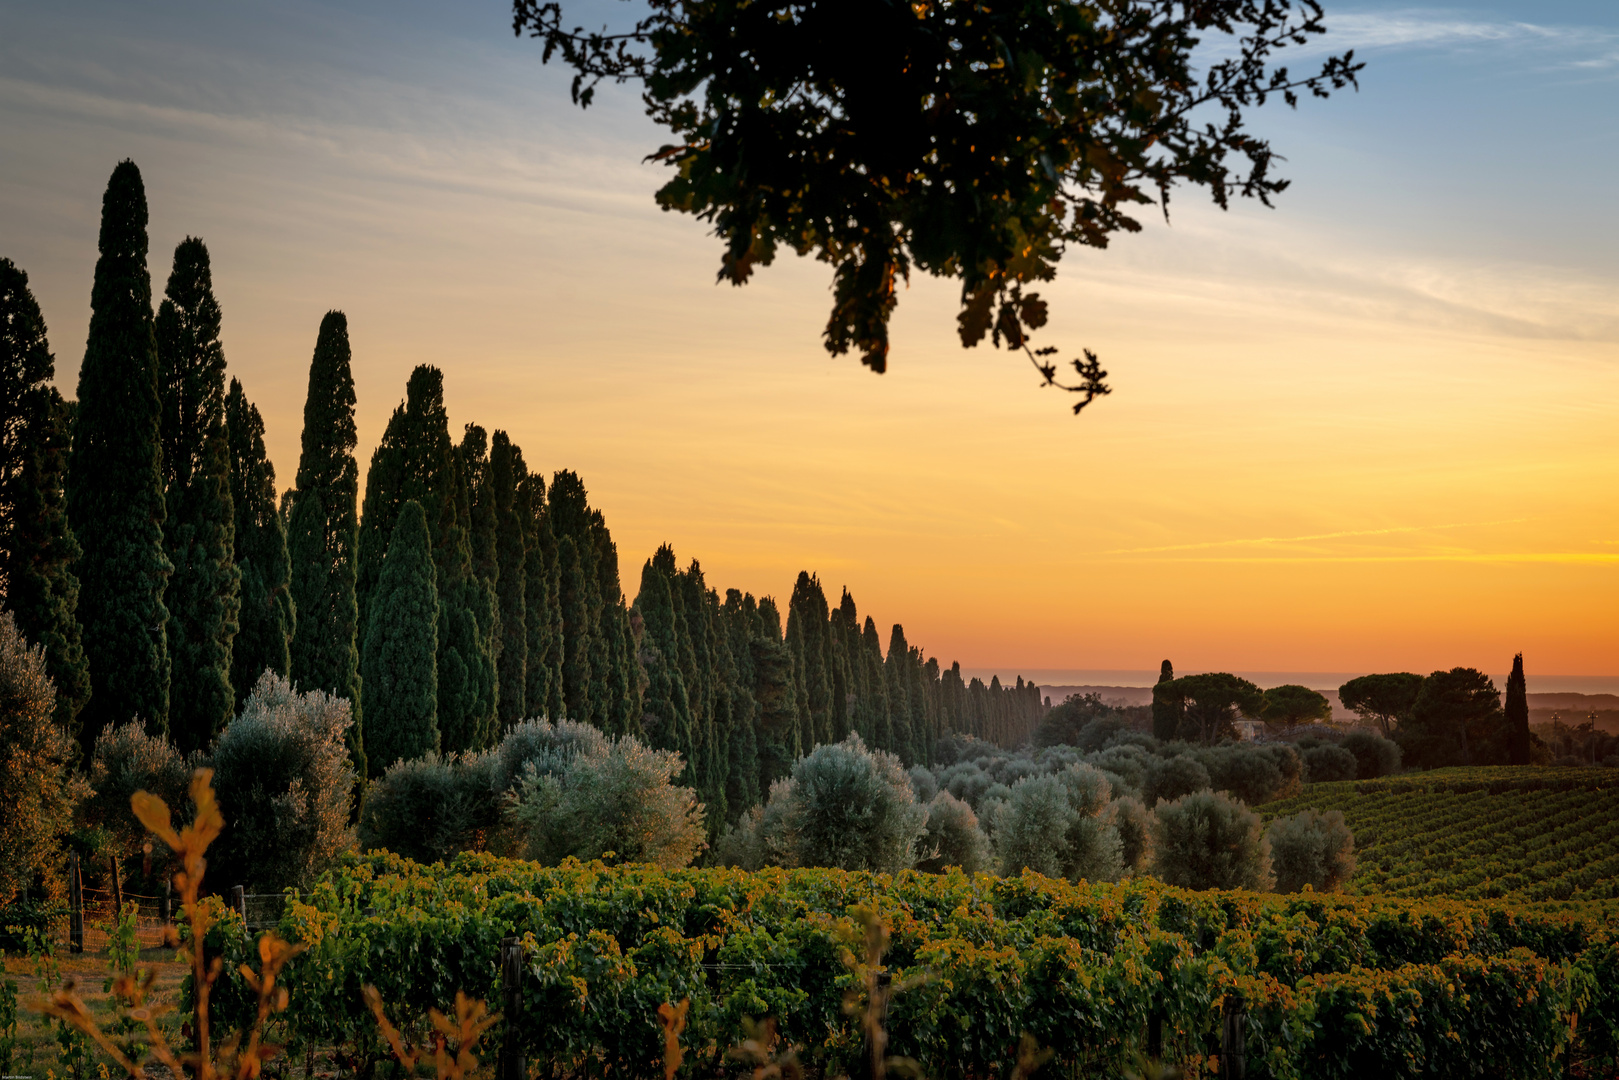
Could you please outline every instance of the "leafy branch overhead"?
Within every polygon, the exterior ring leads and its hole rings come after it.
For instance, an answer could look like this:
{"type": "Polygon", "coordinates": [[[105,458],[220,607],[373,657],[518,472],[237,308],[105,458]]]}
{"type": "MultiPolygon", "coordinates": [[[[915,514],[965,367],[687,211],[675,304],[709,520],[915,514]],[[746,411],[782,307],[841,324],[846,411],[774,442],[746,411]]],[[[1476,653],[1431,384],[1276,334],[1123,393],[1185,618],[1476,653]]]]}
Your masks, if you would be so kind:
{"type": "Polygon", "coordinates": [[[1135,206],[1154,205],[1167,215],[1171,189],[1180,182],[1203,186],[1223,209],[1235,195],[1265,202],[1288,185],[1272,171],[1278,155],[1246,126],[1247,112],[1278,96],[1288,104],[1357,84],[1353,52],[1327,58],[1315,72],[1296,76],[1276,55],[1327,31],[1318,0],[1009,0],[991,5],[980,0],[644,0],[644,15],[621,33],[566,27],[561,3],[514,0],[514,30],[542,40],[546,62],[556,57],[573,69],[572,98],[587,107],[602,80],[639,82],[648,114],[675,137],[651,157],[676,170],[656,195],[660,204],[710,221],[725,247],[719,278],[740,285],[783,246],[832,264],[834,304],[824,338],[833,355],[855,350],[876,373],[886,369],[897,284],[915,269],[961,280],[960,339],[968,347],[986,338],[1027,354],[1047,384],[1084,395],[1074,411],[1109,389],[1094,355],[1072,362],[1077,379],[1060,383],[1052,349],[1030,350],[1028,336],[1046,323],[1046,303],[1023,287],[1054,278],[1057,263],[1070,245],[1105,247],[1114,233],[1140,231],[1135,206]]]}

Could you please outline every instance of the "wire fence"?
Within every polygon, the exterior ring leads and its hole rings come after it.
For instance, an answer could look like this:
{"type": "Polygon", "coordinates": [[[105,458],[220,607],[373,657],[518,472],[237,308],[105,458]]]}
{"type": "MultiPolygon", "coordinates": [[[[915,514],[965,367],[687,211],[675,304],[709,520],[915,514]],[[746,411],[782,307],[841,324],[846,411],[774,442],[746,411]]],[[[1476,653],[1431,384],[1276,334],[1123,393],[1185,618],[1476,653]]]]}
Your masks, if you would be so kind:
{"type": "MultiPolygon", "coordinates": [[[[81,892],[83,919],[83,948],[88,951],[101,951],[107,947],[111,931],[116,926],[118,914],[114,893],[107,889],[82,888],[81,892]]],[[[136,905],[136,938],[141,948],[154,948],[164,945],[166,923],[163,898],[123,892],[124,905],[136,905]]],[[[57,935],[60,944],[69,944],[70,924],[64,920],[57,935]]]]}

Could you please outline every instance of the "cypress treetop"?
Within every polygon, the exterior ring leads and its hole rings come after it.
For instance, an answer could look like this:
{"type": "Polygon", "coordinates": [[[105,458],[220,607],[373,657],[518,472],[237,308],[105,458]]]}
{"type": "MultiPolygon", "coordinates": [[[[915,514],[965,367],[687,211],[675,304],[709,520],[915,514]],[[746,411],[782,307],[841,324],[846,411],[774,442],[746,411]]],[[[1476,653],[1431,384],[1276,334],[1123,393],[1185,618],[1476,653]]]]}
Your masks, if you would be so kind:
{"type": "Polygon", "coordinates": [[[1515,655],[1512,671],[1506,683],[1504,708],[1505,712],[1507,753],[1508,763],[1514,765],[1527,765],[1531,763],[1533,737],[1529,728],[1529,717],[1523,659],[1520,653],[1515,655]]]}
{"type": "Polygon", "coordinates": [[[162,548],[165,511],[162,481],[156,348],[147,265],[147,204],[139,169],[127,159],[115,168],[105,193],[85,358],[80,369],[68,487],[68,518],[83,551],[76,570],[80,583],[79,615],[92,683],[92,697],[81,716],[81,744],[88,749],[105,724],[137,718],[156,734],[166,729],[169,697],[168,614],[162,599],[172,567],[162,548]]]}
{"type": "Polygon", "coordinates": [[[528,474],[520,449],[512,444],[506,432],[498,430],[493,433],[489,465],[489,488],[495,516],[495,543],[497,567],[497,598],[501,640],[497,658],[499,719],[503,728],[528,717],[527,688],[528,645],[527,596],[527,540],[523,518],[527,503],[519,494],[528,474]]]}
{"type": "Polygon", "coordinates": [[[370,610],[363,657],[367,700],[365,741],[369,766],[379,775],[396,761],[414,759],[441,748],[437,718],[437,650],[438,600],[427,518],[419,502],[408,499],[400,510],[370,610]]]}
{"type": "Polygon", "coordinates": [[[171,533],[176,524],[177,508],[203,458],[205,439],[224,411],[226,362],[220,337],[222,313],[212,288],[210,256],[201,238],[188,237],[175,248],[173,268],[154,324],[159,358],[159,386],[162,414],[163,465],[171,533]]]}
{"type": "Polygon", "coordinates": [[[21,634],[45,649],[45,670],[56,687],[54,721],[72,734],[77,731],[77,716],[91,690],[77,614],[79,583],[71,568],[82,552],[68,524],[64,491],[70,442],[70,408],[48,380],[55,374],[43,316],[29,289],[25,272],[6,259],[0,259],[0,586],[21,634]]]}
{"type": "Polygon", "coordinates": [[[288,548],[292,566],[291,589],[297,620],[291,647],[292,682],[302,691],[323,690],[350,701],[354,723],[348,728],[349,750],[358,775],[365,777],[358,649],[355,552],[358,541],[355,406],[355,397],[346,319],[342,312],[330,311],[322,320],[312,361],[304,415],[301,456],[288,517],[288,548]]]}

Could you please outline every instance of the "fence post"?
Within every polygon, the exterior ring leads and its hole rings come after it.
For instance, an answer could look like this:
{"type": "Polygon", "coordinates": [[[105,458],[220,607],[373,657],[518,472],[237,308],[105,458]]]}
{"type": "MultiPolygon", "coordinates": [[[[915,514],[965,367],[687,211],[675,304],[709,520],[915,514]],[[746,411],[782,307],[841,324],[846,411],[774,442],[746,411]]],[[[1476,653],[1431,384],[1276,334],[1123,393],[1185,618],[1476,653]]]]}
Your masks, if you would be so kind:
{"type": "Polygon", "coordinates": [[[70,951],[74,953],[82,953],[84,944],[83,899],[79,855],[73,852],[69,857],[69,904],[70,908],[69,937],[70,951]]]}
{"type": "Polygon", "coordinates": [[[111,880],[115,909],[113,921],[115,925],[122,913],[123,899],[120,876],[119,862],[116,855],[109,856],[111,875],[111,880]]]}
{"type": "Polygon", "coordinates": [[[1242,1080],[1245,1076],[1245,1001],[1239,992],[1232,990],[1227,993],[1223,1013],[1220,1062],[1220,1075],[1222,1079],[1242,1080]]]}
{"type": "Polygon", "coordinates": [[[1155,1063],[1161,1060],[1163,1053],[1162,1035],[1163,1021],[1162,1015],[1155,1012],[1149,1018],[1147,1040],[1147,1057],[1155,1063]]]}
{"type": "Polygon", "coordinates": [[[162,904],[162,920],[165,926],[172,924],[172,881],[165,878],[164,887],[164,894],[162,904]]]}
{"type": "Polygon", "coordinates": [[[244,886],[238,885],[232,887],[232,906],[240,914],[245,927],[247,920],[247,912],[245,890],[244,886]]]}
{"type": "Polygon", "coordinates": [[[527,1073],[526,1062],[522,1053],[517,1027],[522,1001],[521,988],[523,953],[520,940],[514,936],[502,938],[500,950],[500,963],[505,1035],[497,1064],[497,1080],[526,1080],[527,1073]]]}

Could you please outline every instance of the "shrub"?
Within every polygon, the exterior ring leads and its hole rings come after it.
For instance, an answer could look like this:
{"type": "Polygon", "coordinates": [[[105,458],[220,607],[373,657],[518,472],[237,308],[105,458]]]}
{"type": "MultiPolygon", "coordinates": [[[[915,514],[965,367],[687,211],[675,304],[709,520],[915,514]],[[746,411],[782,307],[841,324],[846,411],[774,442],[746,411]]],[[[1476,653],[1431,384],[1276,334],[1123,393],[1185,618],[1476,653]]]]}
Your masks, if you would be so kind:
{"type": "Polygon", "coordinates": [[[1223,793],[1199,791],[1156,806],[1153,834],[1153,873],[1165,883],[1198,890],[1211,889],[1269,889],[1272,879],[1270,852],[1258,815],[1223,793]]]}
{"type": "Polygon", "coordinates": [[[1282,785],[1270,795],[1271,799],[1289,798],[1301,792],[1304,776],[1304,766],[1302,757],[1294,747],[1286,743],[1267,743],[1255,748],[1253,752],[1257,752],[1269,758],[1280,770],[1282,778],[1282,785]]]}
{"type": "Polygon", "coordinates": [[[1126,796],[1115,800],[1111,805],[1112,822],[1119,835],[1121,843],[1120,857],[1123,870],[1132,874],[1141,873],[1151,864],[1153,815],[1138,798],[1126,796]]]}
{"type": "Polygon", "coordinates": [[[487,846],[501,822],[502,799],[492,780],[495,751],[461,757],[431,753],[415,760],[395,762],[368,790],[360,827],[360,839],[363,849],[382,848],[426,864],[447,860],[460,851],[487,846]]]}
{"type": "Polygon", "coordinates": [[[1208,769],[1211,780],[1210,787],[1228,792],[1250,806],[1270,801],[1283,789],[1286,783],[1284,775],[1275,757],[1256,748],[1239,746],[1225,746],[1201,751],[1197,757],[1208,769]]]}
{"type": "MultiPolygon", "coordinates": [[[[513,755],[525,746],[534,753],[524,761],[508,816],[527,858],[553,866],[568,856],[591,860],[612,853],[620,860],[674,867],[688,866],[704,846],[703,809],[691,788],[675,786],[673,780],[685,767],[679,754],[647,747],[629,735],[612,740],[576,722],[531,721],[513,755]]],[[[506,743],[493,757],[501,763],[506,743]]],[[[502,773],[492,769],[498,783],[502,773]]]]}
{"type": "Polygon", "coordinates": [[[940,791],[940,786],[932,771],[922,765],[914,765],[907,774],[919,802],[930,803],[940,791]]]}
{"type": "Polygon", "coordinates": [[[1277,892],[1300,892],[1307,883],[1317,892],[1337,891],[1353,874],[1355,869],[1354,840],[1341,812],[1334,810],[1321,815],[1311,809],[1289,817],[1280,818],[1272,822],[1267,832],[1277,892]]]}
{"type": "Polygon", "coordinates": [[[924,856],[916,864],[916,869],[936,874],[954,865],[969,873],[989,870],[991,863],[991,852],[989,843],[970,805],[942,790],[928,803],[926,830],[918,847],[924,856]]]}
{"type": "Polygon", "coordinates": [[[274,891],[308,882],[343,851],[355,846],[355,831],[350,824],[350,807],[356,779],[344,737],[352,721],[347,700],[321,691],[298,693],[284,677],[267,670],[245,701],[240,715],[220,734],[211,759],[225,828],[209,855],[210,881],[221,890],[240,883],[254,891],[274,891]]]}
{"type": "Polygon", "coordinates": [[[1212,782],[1209,772],[1202,763],[1188,754],[1179,754],[1155,763],[1148,777],[1148,801],[1154,804],[1179,798],[1185,795],[1210,788],[1212,782]]]}
{"type": "Polygon", "coordinates": [[[869,750],[858,735],[850,735],[844,742],[820,746],[793,765],[790,803],[781,810],[792,822],[792,859],[794,865],[894,872],[914,865],[917,844],[926,828],[927,810],[918,803],[897,756],[886,752],[869,750]]]}
{"type": "Polygon", "coordinates": [[[0,907],[4,907],[43,877],[54,889],[62,839],[71,827],[74,803],[89,792],[72,770],[78,754],[75,742],[54,723],[56,693],[46,671],[43,648],[30,648],[17,629],[12,614],[0,612],[0,907]]]}
{"type": "Polygon", "coordinates": [[[1089,766],[1071,766],[1061,773],[1023,779],[1011,788],[994,840],[1002,874],[1015,875],[1027,868],[1047,876],[1073,879],[1116,880],[1123,871],[1122,845],[1118,831],[1101,816],[1110,798],[1110,787],[1099,771],[1089,766]]]}
{"type": "Polygon", "coordinates": [[[976,808],[989,788],[995,783],[994,779],[975,762],[959,762],[947,768],[939,775],[938,782],[939,787],[976,808]]]}
{"type": "Polygon", "coordinates": [[[127,858],[140,851],[149,834],[131,812],[131,796],[143,789],[161,798],[171,808],[185,806],[191,773],[177,750],[165,737],[148,735],[140,722],[133,721],[104,728],[97,738],[92,757],[89,782],[93,792],[82,805],[83,818],[90,825],[104,830],[112,839],[112,853],[127,858]]]}
{"type": "Polygon", "coordinates": [[[1392,740],[1364,731],[1355,731],[1348,734],[1340,745],[1354,756],[1357,763],[1355,779],[1373,779],[1394,774],[1400,768],[1401,754],[1399,746],[1392,740]]]}
{"type": "Polygon", "coordinates": [[[1312,783],[1320,783],[1352,780],[1357,777],[1358,761],[1354,754],[1340,746],[1324,744],[1305,749],[1303,756],[1308,778],[1312,783]]]}

